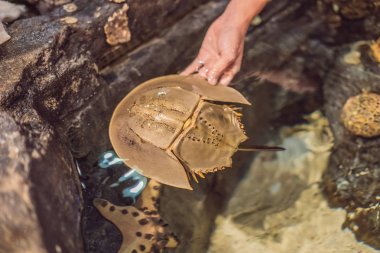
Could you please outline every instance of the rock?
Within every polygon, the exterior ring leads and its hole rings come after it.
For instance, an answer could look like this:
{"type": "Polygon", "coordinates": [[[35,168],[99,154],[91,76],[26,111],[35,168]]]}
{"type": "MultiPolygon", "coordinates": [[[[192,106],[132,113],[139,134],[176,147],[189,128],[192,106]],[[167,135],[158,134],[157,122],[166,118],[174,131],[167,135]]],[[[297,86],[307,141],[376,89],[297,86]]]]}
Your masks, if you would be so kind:
{"type": "Polygon", "coordinates": [[[378,204],[378,196],[380,192],[379,184],[380,180],[380,158],[378,154],[380,153],[380,140],[378,137],[370,138],[365,138],[354,136],[345,129],[340,117],[341,112],[346,101],[351,97],[361,94],[364,89],[377,94],[380,92],[380,68],[377,62],[371,57],[370,42],[359,42],[341,49],[337,58],[336,64],[327,77],[324,88],[324,94],[326,101],[325,106],[326,114],[331,125],[335,140],[335,147],[331,157],[328,169],[324,175],[324,185],[332,204],[344,207],[355,216],[347,220],[347,225],[352,228],[358,238],[376,247],[380,247],[380,240],[378,239],[380,219],[373,219],[371,210],[375,208],[378,204]],[[346,55],[356,51],[360,56],[357,62],[347,61],[346,55]],[[366,212],[358,212],[359,207],[368,211],[366,212]]]}
{"type": "Polygon", "coordinates": [[[66,12],[71,13],[77,11],[78,8],[76,4],[74,3],[69,3],[64,5],[63,4],[63,8],[66,12]]]}
{"type": "MultiPolygon", "coordinates": [[[[60,251],[65,252],[83,252],[83,241],[80,224],[83,205],[82,194],[78,174],[71,154],[67,148],[67,144],[53,131],[51,130],[43,133],[40,138],[40,147],[35,148],[31,152],[37,155],[31,162],[32,169],[30,175],[30,179],[33,185],[37,185],[32,189],[33,199],[33,204],[38,207],[37,210],[38,220],[43,233],[44,242],[48,252],[60,251]],[[36,152],[40,153],[39,159],[36,152]]],[[[32,142],[38,143],[36,139],[32,142]]]]}
{"type": "Polygon", "coordinates": [[[377,25],[380,21],[380,15],[379,0],[359,0],[355,1],[337,0],[322,0],[317,2],[320,15],[320,19],[324,20],[328,24],[329,28],[324,31],[324,40],[337,45],[341,45],[363,40],[371,40],[380,35],[380,27],[377,25]]]}
{"type": "Polygon", "coordinates": [[[0,160],[1,164],[0,171],[0,197],[2,205],[0,212],[0,247],[1,251],[6,252],[19,253],[27,251],[33,253],[43,253],[47,252],[43,244],[42,231],[39,225],[37,210],[38,207],[33,204],[33,197],[31,193],[32,188],[34,187],[29,177],[32,155],[28,152],[26,138],[20,132],[20,128],[9,114],[2,112],[0,114],[0,126],[2,130],[0,134],[0,160]]]}
{"type": "Polygon", "coordinates": [[[0,238],[1,249],[7,248],[6,252],[75,252],[83,252],[80,228],[80,220],[82,205],[82,200],[77,173],[73,163],[72,157],[63,143],[52,130],[35,111],[25,108],[24,114],[16,121],[13,114],[2,113],[1,121],[4,138],[3,147],[0,152],[2,173],[2,193],[5,199],[3,202],[5,206],[0,216],[2,231],[0,238]],[[13,243],[17,240],[21,243],[13,243]],[[15,208],[13,210],[7,208],[15,208]]]}
{"type": "Polygon", "coordinates": [[[99,81],[96,76],[98,70],[139,45],[157,35],[163,30],[190,10],[205,0],[192,1],[182,0],[172,4],[172,1],[165,1],[149,5],[144,4],[140,1],[129,1],[129,15],[134,18],[128,22],[132,38],[130,42],[120,46],[112,47],[107,44],[103,28],[109,17],[118,9],[123,9],[122,5],[112,3],[107,0],[96,0],[90,5],[77,1],[78,10],[73,13],[67,13],[62,6],[54,10],[50,15],[34,17],[16,21],[9,28],[9,33],[13,38],[12,43],[4,44],[0,49],[0,74],[0,81],[2,85],[0,89],[0,104],[6,107],[10,106],[15,100],[21,99],[31,93],[33,98],[38,95],[42,110],[47,110],[43,104],[55,100],[59,109],[53,114],[60,117],[80,108],[84,104],[99,90],[99,81]],[[157,19],[152,20],[145,17],[157,15],[157,19]],[[72,98],[80,96],[78,100],[72,98]],[[51,87],[56,87],[53,92],[51,87]]]}
{"type": "Polygon", "coordinates": [[[117,10],[112,16],[110,16],[107,22],[104,27],[104,31],[106,35],[106,37],[107,43],[113,46],[115,45],[129,42],[131,39],[131,33],[129,29],[128,22],[128,16],[127,12],[129,8],[127,4],[124,4],[122,8],[122,9],[117,10]]]}
{"type": "Polygon", "coordinates": [[[355,19],[359,19],[367,17],[370,15],[374,15],[380,11],[380,1],[376,0],[371,1],[365,0],[354,1],[336,0],[322,0],[327,3],[331,5],[332,9],[337,13],[341,14],[345,18],[354,20],[355,19]]]}

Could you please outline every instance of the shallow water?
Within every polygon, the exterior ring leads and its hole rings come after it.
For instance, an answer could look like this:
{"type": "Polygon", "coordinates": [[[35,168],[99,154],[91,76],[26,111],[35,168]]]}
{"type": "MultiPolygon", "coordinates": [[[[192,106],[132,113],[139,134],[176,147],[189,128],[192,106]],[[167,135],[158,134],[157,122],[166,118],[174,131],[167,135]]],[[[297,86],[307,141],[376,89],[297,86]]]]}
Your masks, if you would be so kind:
{"type": "Polygon", "coordinates": [[[333,144],[332,134],[328,127],[328,121],[317,112],[308,117],[309,123],[292,127],[285,127],[281,129],[281,139],[286,151],[274,154],[262,153],[255,158],[246,177],[242,180],[229,201],[227,209],[216,218],[216,228],[212,236],[208,253],[225,252],[262,252],[275,253],[338,252],[347,253],[355,252],[370,253],[378,251],[357,241],[353,233],[347,229],[341,229],[346,217],[346,210],[330,208],[320,189],[320,182],[323,172],[326,168],[333,144]]]}
{"type": "MultiPolygon", "coordinates": [[[[196,237],[204,232],[195,232],[192,236],[191,244],[204,243],[208,241],[208,253],[223,252],[235,253],[266,252],[272,253],[337,252],[347,253],[352,252],[372,253],[378,251],[357,241],[351,230],[341,228],[346,219],[346,210],[330,208],[320,189],[320,182],[323,172],[326,168],[333,144],[333,138],[326,119],[318,111],[306,117],[307,123],[289,127],[282,127],[279,134],[280,143],[287,151],[277,153],[261,152],[254,159],[247,173],[240,180],[227,202],[225,210],[216,211],[204,204],[204,197],[208,197],[215,206],[218,200],[215,196],[217,189],[205,190],[216,179],[211,177],[197,185],[193,192],[165,187],[161,199],[165,206],[160,211],[165,218],[168,205],[164,203],[180,199],[199,204],[200,211],[182,209],[170,210],[170,214],[175,216],[168,219],[175,229],[178,236],[182,237],[180,226],[191,226],[182,220],[199,222],[193,225],[202,231],[210,229],[215,221],[215,227],[209,239],[196,237]],[[218,215],[208,215],[207,211],[218,215]]],[[[121,205],[133,205],[147,182],[145,178],[123,165],[113,152],[109,150],[101,154],[92,166],[88,166],[88,160],[80,161],[78,166],[87,166],[81,172],[84,191],[88,199],[84,222],[84,235],[87,239],[87,252],[117,252],[122,240],[117,228],[103,217],[91,205],[91,198],[100,197],[121,205]],[[99,234],[107,233],[107,239],[96,241],[99,234]]],[[[189,228],[182,227],[185,234],[189,228]]],[[[182,252],[171,249],[167,252],[182,252]]]]}

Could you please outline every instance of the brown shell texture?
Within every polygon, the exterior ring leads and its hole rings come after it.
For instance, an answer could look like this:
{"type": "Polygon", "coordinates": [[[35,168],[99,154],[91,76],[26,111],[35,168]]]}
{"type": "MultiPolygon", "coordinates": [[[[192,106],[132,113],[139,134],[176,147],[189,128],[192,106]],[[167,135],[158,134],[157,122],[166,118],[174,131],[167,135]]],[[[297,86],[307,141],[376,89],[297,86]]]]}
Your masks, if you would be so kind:
{"type": "Polygon", "coordinates": [[[375,137],[380,135],[380,95],[373,93],[364,93],[359,95],[349,98],[346,102],[343,108],[341,116],[342,121],[345,127],[351,134],[363,137],[375,137]]]}
{"type": "Polygon", "coordinates": [[[237,91],[232,88],[223,86],[212,86],[198,76],[187,76],[171,75],[150,80],[140,85],[126,96],[120,103],[115,110],[110,123],[110,139],[116,153],[130,167],[147,177],[152,178],[162,183],[185,189],[192,189],[189,182],[188,175],[192,175],[197,180],[196,175],[204,177],[203,173],[218,171],[226,167],[231,167],[232,163],[231,157],[238,149],[239,144],[246,139],[237,109],[226,104],[232,103],[249,104],[247,100],[237,91]]]}
{"type": "Polygon", "coordinates": [[[166,248],[175,248],[178,244],[177,238],[168,230],[167,225],[161,218],[157,209],[158,197],[160,190],[160,184],[153,180],[151,180],[137,202],[136,206],[117,206],[104,199],[94,199],[94,205],[103,216],[117,226],[121,233],[123,238],[119,253],[162,252],[166,248]]]}

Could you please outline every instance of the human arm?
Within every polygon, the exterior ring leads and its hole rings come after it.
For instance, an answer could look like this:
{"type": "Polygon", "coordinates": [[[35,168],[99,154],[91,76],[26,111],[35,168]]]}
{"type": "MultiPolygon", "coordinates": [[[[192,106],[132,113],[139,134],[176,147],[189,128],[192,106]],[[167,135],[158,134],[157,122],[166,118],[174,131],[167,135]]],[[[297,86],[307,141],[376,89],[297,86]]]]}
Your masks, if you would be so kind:
{"type": "Polygon", "coordinates": [[[244,43],[245,36],[251,21],[264,7],[268,0],[231,0],[223,14],[216,19],[209,28],[206,34],[196,59],[180,74],[187,75],[197,72],[203,77],[208,80],[209,83],[214,85],[218,83],[224,85],[228,85],[239,70],[243,59],[244,43]]]}

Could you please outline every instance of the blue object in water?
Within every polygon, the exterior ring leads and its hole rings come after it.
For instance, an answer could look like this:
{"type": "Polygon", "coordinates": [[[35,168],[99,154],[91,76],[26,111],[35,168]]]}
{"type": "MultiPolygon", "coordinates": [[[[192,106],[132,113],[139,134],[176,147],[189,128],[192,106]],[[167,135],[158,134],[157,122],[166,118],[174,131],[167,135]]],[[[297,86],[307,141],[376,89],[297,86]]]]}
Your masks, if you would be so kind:
{"type": "MultiPolygon", "coordinates": [[[[133,169],[132,169],[127,172],[118,178],[117,182],[110,185],[110,187],[118,187],[122,183],[128,180],[132,180],[137,182],[131,186],[127,187],[122,190],[122,196],[125,198],[130,197],[135,204],[137,198],[142,192],[145,188],[147,184],[147,178],[143,176],[133,169]]],[[[103,169],[107,169],[115,165],[123,164],[123,160],[118,157],[114,151],[110,150],[103,153],[99,158],[98,162],[98,166],[103,169]]]]}
{"type": "Polygon", "coordinates": [[[123,160],[118,157],[114,151],[106,151],[99,157],[98,166],[101,168],[106,169],[114,165],[119,164],[123,164],[123,160]]]}
{"type": "Polygon", "coordinates": [[[141,175],[134,170],[132,169],[120,177],[119,178],[117,182],[111,185],[111,187],[116,187],[120,185],[123,182],[130,179],[131,179],[137,182],[133,185],[129,187],[123,189],[122,194],[124,198],[129,197],[133,199],[133,203],[135,203],[137,198],[145,188],[147,184],[147,178],[141,175]]]}

